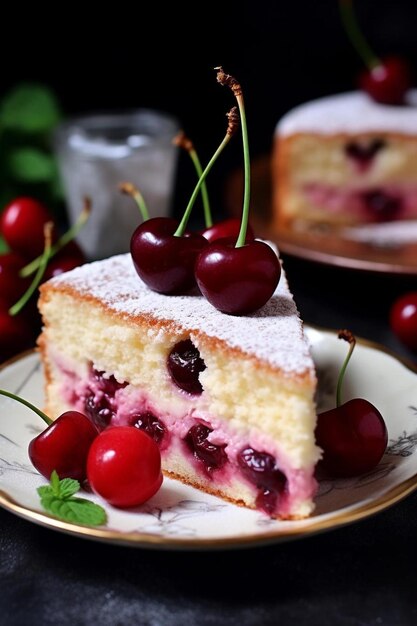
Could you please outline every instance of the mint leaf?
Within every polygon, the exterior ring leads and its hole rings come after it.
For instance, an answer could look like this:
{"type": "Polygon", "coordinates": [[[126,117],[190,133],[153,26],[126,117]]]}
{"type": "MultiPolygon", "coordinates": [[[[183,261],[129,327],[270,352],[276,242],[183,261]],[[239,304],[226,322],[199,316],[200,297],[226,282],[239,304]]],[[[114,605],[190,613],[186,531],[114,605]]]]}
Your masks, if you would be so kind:
{"type": "Polygon", "coordinates": [[[11,152],[8,158],[8,168],[11,176],[17,181],[30,183],[47,182],[51,180],[55,177],[55,164],[53,159],[50,155],[36,148],[25,147],[18,148],[11,152]]]}
{"type": "Polygon", "coordinates": [[[79,482],[75,480],[67,478],[60,480],[56,471],[53,471],[50,479],[50,485],[42,486],[37,489],[43,507],[47,512],[60,519],[73,523],[95,526],[102,525],[107,522],[107,515],[105,510],[100,506],[84,498],[74,498],[73,495],[79,490],[80,486],[79,482]]]}
{"type": "Polygon", "coordinates": [[[0,255],[9,251],[9,248],[6,242],[2,236],[0,236],[0,255]]]}
{"type": "Polygon", "coordinates": [[[68,522],[86,525],[96,526],[105,524],[107,520],[107,516],[105,510],[100,506],[86,499],[80,498],[74,498],[62,499],[52,495],[45,497],[41,497],[41,503],[47,512],[58,518],[68,522]]]}
{"type": "Polygon", "coordinates": [[[45,86],[34,84],[23,84],[18,86],[4,97],[3,101],[0,106],[0,126],[4,128],[25,133],[43,133],[52,130],[60,120],[61,116],[57,101],[52,91],[45,86]]]}
{"type": "Polygon", "coordinates": [[[80,484],[77,480],[66,478],[60,481],[60,496],[63,500],[71,497],[80,490],[80,484]]]}

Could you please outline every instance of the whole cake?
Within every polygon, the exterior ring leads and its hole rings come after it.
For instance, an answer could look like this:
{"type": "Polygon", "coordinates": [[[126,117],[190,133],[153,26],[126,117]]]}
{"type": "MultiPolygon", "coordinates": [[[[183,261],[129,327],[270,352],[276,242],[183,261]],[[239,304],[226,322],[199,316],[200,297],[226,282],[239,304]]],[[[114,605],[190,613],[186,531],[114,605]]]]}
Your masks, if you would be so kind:
{"type": "Polygon", "coordinates": [[[304,104],[287,113],[278,124],[275,133],[273,166],[274,206],[274,221],[279,230],[324,227],[336,228],[348,225],[413,219],[417,218],[417,91],[410,91],[404,106],[389,106],[374,101],[367,94],[358,91],[331,96],[304,104]]]}
{"type": "Polygon", "coordinates": [[[320,455],[314,436],[316,417],[314,398],[316,383],[314,367],[297,310],[284,275],[270,301],[256,313],[242,317],[228,316],[216,310],[198,292],[180,296],[165,296],[152,291],[137,277],[130,255],[122,255],[89,264],[57,277],[42,285],[40,303],[44,326],[39,342],[46,378],[46,407],[49,414],[56,417],[65,410],[74,409],[84,412],[101,428],[128,424],[145,430],[160,446],[164,473],[236,503],[263,510],[272,516],[286,519],[301,518],[311,514],[316,486],[314,470],[320,455]]]}

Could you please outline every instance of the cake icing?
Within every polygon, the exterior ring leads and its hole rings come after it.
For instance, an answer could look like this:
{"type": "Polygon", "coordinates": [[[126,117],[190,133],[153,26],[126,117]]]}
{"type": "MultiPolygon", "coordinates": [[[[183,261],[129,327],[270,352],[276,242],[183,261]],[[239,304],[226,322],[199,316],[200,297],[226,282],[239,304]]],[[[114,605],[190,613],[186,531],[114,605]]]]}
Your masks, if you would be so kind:
{"type": "Polygon", "coordinates": [[[293,109],[281,118],[276,128],[276,135],[287,136],[299,133],[315,133],[329,135],[340,133],[350,133],[389,132],[410,135],[417,135],[417,90],[412,90],[408,93],[405,106],[390,106],[377,103],[372,100],[364,93],[359,91],[343,93],[322,98],[303,104],[293,109]]]}
{"type": "Polygon", "coordinates": [[[174,311],[177,325],[187,328],[193,327],[194,320],[198,320],[195,330],[224,341],[231,347],[239,350],[243,353],[254,356],[272,366],[290,373],[303,374],[314,367],[307,343],[303,336],[302,326],[296,306],[291,296],[286,278],[282,277],[274,294],[268,303],[257,312],[243,317],[229,316],[217,311],[199,293],[177,296],[166,296],[153,292],[140,280],[135,271],[129,253],[88,264],[52,279],[51,284],[56,288],[72,287],[80,293],[97,299],[110,309],[125,316],[151,315],[162,321],[168,318],[167,310],[174,311]]]}

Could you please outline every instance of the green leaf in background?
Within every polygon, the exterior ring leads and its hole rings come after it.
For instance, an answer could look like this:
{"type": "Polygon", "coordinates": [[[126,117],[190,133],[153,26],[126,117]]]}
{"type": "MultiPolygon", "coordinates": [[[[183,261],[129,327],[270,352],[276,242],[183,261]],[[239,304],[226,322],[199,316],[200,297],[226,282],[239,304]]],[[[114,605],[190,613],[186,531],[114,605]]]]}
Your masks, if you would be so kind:
{"type": "Polygon", "coordinates": [[[33,84],[21,84],[6,95],[0,105],[0,129],[6,129],[16,131],[23,133],[44,133],[53,129],[61,119],[61,113],[56,99],[52,91],[45,86],[33,84]]]}
{"type": "Polygon", "coordinates": [[[52,180],[55,176],[55,164],[52,156],[36,148],[31,148],[17,148],[9,154],[8,165],[10,174],[16,181],[32,183],[45,182],[52,180]]]}
{"type": "Polygon", "coordinates": [[[9,248],[7,244],[2,236],[0,236],[0,255],[9,251],[9,248]]]}

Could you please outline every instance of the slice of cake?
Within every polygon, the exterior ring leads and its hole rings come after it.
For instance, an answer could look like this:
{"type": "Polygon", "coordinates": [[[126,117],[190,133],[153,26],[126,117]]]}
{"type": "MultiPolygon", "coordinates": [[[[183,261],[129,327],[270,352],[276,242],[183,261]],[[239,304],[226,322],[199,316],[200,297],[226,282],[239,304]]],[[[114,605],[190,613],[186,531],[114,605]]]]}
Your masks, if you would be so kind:
{"type": "Polygon", "coordinates": [[[316,381],[314,367],[298,313],[284,275],[272,299],[258,313],[243,317],[233,317],[218,312],[198,293],[182,296],[164,296],[149,290],[136,275],[130,255],[122,255],[81,267],[53,279],[41,287],[40,309],[43,316],[44,327],[39,344],[46,376],[46,407],[49,414],[56,417],[65,410],[74,409],[84,412],[101,428],[127,424],[145,429],[160,445],[164,473],[196,487],[239,504],[261,509],[273,516],[284,518],[303,518],[312,511],[315,489],[314,468],[320,454],[314,439],[316,418],[314,400],[316,381]]]}
{"type": "Polygon", "coordinates": [[[417,90],[408,94],[408,106],[387,106],[371,100],[364,92],[354,92],[327,97],[301,105],[286,114],[278,124],[275,135],[273,166],[274,204],[274,221],[279,230],[310,228],[316,226],[337,227],[356,224],[413,219],[417,218],[417,90]]]}

